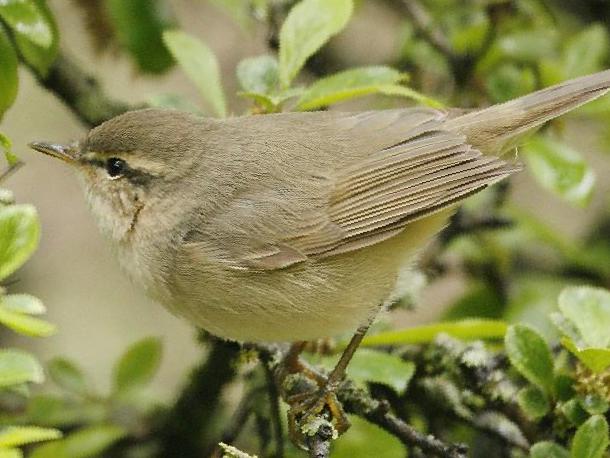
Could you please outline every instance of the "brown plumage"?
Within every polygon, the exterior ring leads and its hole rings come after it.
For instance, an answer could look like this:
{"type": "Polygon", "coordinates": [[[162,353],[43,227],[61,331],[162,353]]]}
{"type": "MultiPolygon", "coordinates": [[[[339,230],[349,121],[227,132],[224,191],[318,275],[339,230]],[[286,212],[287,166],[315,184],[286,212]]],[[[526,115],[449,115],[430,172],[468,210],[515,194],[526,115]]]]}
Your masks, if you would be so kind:
{"type": "Polygon", "coordinates": [[[92,130],[76,150],[36,143],[35,148],[72,161],[80,172],[92,207],[101,227],[118,246],[121,263],[132,278],[168,308],[215,334],[237,340],[307,340],[356,329],[381,304],[400,295],[401,279],[418,249],[443,227],[459,201],[520,169],[509,154],[524,132],[609,91],[610,70],[559,85],[503,104],[468,113],[421,108],[353,113],[292,113],[213,120],[173,111],[143,110],[121,115],[92,130]],[[109,165],[123,163],[124,169],[109,169],[109,165]]]}

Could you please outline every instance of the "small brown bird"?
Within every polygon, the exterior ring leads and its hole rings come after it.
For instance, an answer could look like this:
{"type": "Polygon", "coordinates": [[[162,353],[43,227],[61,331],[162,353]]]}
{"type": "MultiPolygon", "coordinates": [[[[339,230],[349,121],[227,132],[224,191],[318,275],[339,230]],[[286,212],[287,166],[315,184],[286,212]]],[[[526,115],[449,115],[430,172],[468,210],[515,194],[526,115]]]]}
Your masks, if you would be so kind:
{"type": "MultiPolygon", "coordinates": [[[[401,295],[400,274],[409,269],[415,253],[447,223],[458,202],[520,169],[502,159],[526,131],[606,93],[610,87],[610,70],[567,82],[500,105],[472,112],[419,108],[353,113],[326,112],[292,113],[222,119],[202,118],[182,112],[151,109],[130,112],[110,120],[90,131],[81,142],[68,146],[36,142],[31,148],[67,161],[76,169],[101,229],[116,245],[122,267],[148,294],[180,316],[218,336],[241,341],[302,341],[331,336],[361,327],[340,365],[345,366],[378,308],[401,295]]],[[[334,384],[342,375],[339,369],[329,376],[334,384]]]]}

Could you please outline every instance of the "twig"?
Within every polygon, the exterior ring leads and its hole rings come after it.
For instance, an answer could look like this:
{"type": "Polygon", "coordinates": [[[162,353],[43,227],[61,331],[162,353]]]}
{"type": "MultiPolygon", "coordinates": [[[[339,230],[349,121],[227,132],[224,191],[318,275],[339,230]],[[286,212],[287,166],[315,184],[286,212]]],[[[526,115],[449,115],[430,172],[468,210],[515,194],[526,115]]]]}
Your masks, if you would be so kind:
{"type": "Polygon", "coordinates": [[[448,39],[440,29],[434,26],[432,18],[418,0],[402,0],[405,9],[410,18],[421,34],[427,39],[430,44],[450,60],[453,61],[458,59],[448,39]]]}
{"type": "Polygon", "coordinates": [[[473,234],[481,231],[503,229],[510,228],[513,224],[513,220],[503,216],[494,214],[481,216],[469,214],[460,209],[453,217],[449,225],[439,236],[440,242],[443,247],[447,245],[456,238],[465,234],[473,234]]]}
{"type": "Polygon", "coordinates": [[[4,170],[0,173],[0,184],[25,164],[20,160],[18,160],[18,161],[12,164],[11,164],[4,170]]]}

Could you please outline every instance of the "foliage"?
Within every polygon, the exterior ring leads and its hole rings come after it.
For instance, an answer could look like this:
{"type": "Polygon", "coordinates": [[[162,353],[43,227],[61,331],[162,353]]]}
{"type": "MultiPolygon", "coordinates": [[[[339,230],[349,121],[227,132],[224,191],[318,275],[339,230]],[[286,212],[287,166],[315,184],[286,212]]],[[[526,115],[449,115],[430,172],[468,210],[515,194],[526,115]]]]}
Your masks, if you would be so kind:
{"type": "MultiPolygon", "coordinates": [[[[608,455],[608,425],[610,413],[610,201],[599,209],[589,205],[606,181],[595,165],[608,158],[594,158],[577,144],[566,145],[565,118],[552,123],[519,149],[529,177],[539,186],[541,197],[559,206],[586,208],[595,221],[581,237],[568,237],[558,225],[511,202],[508,185],[496,187],[469,199],[425,257],[421,269],[433,280],[457,268],[465,291],[445,312],[442,321],[401,329],[377,328],[366,338],[347,371],[361,408],[352,419],[353,427],[333,445],[332,457],[399,456],[407,445],[409,456],[425,456],[420,444],[404,439],[379,418],[384,412],[423,433],[424,442],[435,436],[446,442],[466,442],[472,456],[490,456],[600,458],[608,455]]],[[[560,81],[604,69],[610,65],[610,14],[602,2],[522,0],[451,2],[446,0],[355,2],[351,0],[213,0],[212,5],[235,17],[246,35],[261,27],[269,37],[269,49],[261,55],[245,57],[235,68],[238,102],[224,88],[233,87],[213,49],[196,34],[185,32],[167,0],[75,1],[86,13],[90,36],[100,49],[111,43],[142,73],[158,75],[176,66],[196,85],[204,106],[175,94],[157,94],[146,103],[224,117],[247,105],[247,115],[341,108],[346,101],[370,108],[402,107],[406,104],[470,107],[500,102],[560,81]],[[344,41],[334,39],[357,21],[365,21],[370,6],[388,10],[400,26],[396,33],[397,51],[384,63],[371,48],[370,62],[354,65],[344,41]]],[[[152,337],[133,344],[116,362],[109,394],[97,392],[78,365],[63,356],[49,362],[46,372],[58,391],[30,394],[30,385],[41,383],[46,373],[35,357],[17,348],[0,348],[0,371],[1,405],[0,456],[22,456],[22,448],[36,458],[169,456],[178,449],[185,458],[221,453],[217,442],[224,441],[225,456],[248,456],[242,449],[264,456],[304,456],[289,445],[276,403],[278,389],[271,375],[275,361],[259,347],[240,347],[205,337],[203,341],[209,352],[173,405],[159,406],[146,388],[158,369],[162,344],[152,337]],[[245,394],[231,416],[218,398],[238,375],[245,394]]],[[[48,77],[62,69],[58,53],[59,29],[45,0],[7,0],[0,3],[0,119],[15,101],[19,87],[18,64],[26,65],[48,89],[62,95],[48,77]]],[[[0,278],[4,283],[33,254],[39,239],[38,220],[33,206],[13,203],[10,192],[0,189],[0,278]]],[[[37,338],[55,333],[55,327],[39,317],[46,309],[40,300],[26,294],[9,294],[3,287],[0,298],[0,323],[14,332],[37,338]]],[[[603,98],[569,115],[577,125],[610,123],[610,97],[603,98]]],[[[345,343],[343,339],[306,358],[316,369],[329,371],[345,343]]],[[[0,148],[12,168],[19,164],[8,137],[0,133],[0,148]]],[[[417,287],[412,288],[402,303],[418,304],[417,287]]],[[[83,105],[64,97],[77,115],[83,105]]],[[[595,136],[606,150],[610,137],[595,136]]]]}
{"type": "MultiPolygon", "coordinates": [[[[4,281],[28,260],[37,247],[40,233],[38,217],[35,209],[30,205],[12,203],[11,193],[2,189],[0,193],[5,197],[0,204],[0,280],[4,281]]],[[[55,333],[55,326],[35,316],[45,313],[46,309],[40,300],[28,294],[8,294],[6,287],[0,287],[0,324],[17,333],[34,337],[45,337],[55,333]]],[[[43,383],[45,377],[42,366],[32,354],[16,348],[0,348],[0,390],[4,393],[13,393],[24,401],[30,397],[30,385],[43,383]]],[[[29,444],[56,439],[62,436],[58,429],[33,426],[29,423],[19,423],[3,422],[0,432],[0,456],[23,456],[20,448],[29,444]]],[[[11,150],[10,142],[2,136],[2,143],[10,167],[16,167],[16,159],[11,150]]],[[[19,20],[20,8],[9,9],[5,12],[14,22],[19,20]]],[[[24,17],[33,22],[33,16],[25,9],[24,17]]]]}

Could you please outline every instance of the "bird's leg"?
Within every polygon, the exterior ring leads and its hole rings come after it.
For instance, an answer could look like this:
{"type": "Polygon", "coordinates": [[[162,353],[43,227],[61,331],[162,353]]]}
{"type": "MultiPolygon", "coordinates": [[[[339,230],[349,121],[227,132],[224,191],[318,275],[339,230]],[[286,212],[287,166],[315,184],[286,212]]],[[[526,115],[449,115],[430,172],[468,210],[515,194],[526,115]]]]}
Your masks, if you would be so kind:
{"type": "MultiPolygon", "coordinates": [[[[322,386],[326,381],[326,377],[302,360],[300,356],[304,349],[307,345],[307,341],[300,341],[292,344],[281,362],[277,376],[281,388],[287,376],[291,374],[302,374],[310,380],[314,381],[318,386],[322,386]]],[[[289,398],[289,395],[284,396],[289,398]]]]}
{"type": "Polygon", "coordinates": [[[299,356],[304,347],[304,343],[293,344],[286,356],[282,365],[289,371],[286,375],[300,372],[316,384],[311,384],[297,394],[284,396],[290,407],[288,414],[289,420],[290,436],[297,445],[302,445],[306,443],[304,435],[299,425],[305,425],[316,417],[325,414],[332,423],[339,435],[345,432],[350,426],[349,420],[336,396],[336,392],[345,375],[346,369],[354,354],[372,323],[372,319],[358,329],[351,339],[331,373],[326,378],[321,374],[301,361],[299,356]]]}

